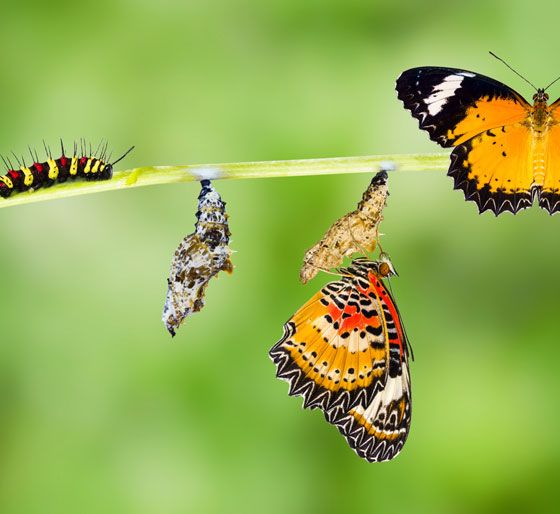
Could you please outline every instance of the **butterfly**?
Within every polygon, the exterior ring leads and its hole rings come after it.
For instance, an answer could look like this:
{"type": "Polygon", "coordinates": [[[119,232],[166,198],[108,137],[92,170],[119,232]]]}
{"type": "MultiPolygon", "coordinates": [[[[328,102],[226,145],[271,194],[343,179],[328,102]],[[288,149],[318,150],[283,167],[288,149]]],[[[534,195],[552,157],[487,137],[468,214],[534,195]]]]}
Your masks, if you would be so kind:
{"type": "Polygon", "coordinates": [[[560,98],[548,106],[546,88],[536,89],[532,105],[511,88],[489,77],[460,69],[440,67],[419,67],[402,72],[396,83],[397,96],[418,120],[420,128],[427,131],[431,139],[445,147],[453,147],[448,175],[454,179],[454,188],[463,190],[466,200],[475,201],[480,211],[492,210],[496,216],[505,211],[515,213],[532,205],[534,200],[551,214],[560,211],[560,98]]]}
{"type": "Polygon", "coordinates": [[[290,384],[289,395],[304,397],[304,408],[320,408],[328,421],[336,426],[356,453],[370,462],[388,461],[399,453],[408,436],[411,418],[411,394],[409,370],[409,345],[396,304],[382,279],[397,274],[387,254],[381,254],[379,260],[373,261],[363,258],[354,259],[349,267],[339,269],[341,279],[327,284],[290,318],[284,326],[283,338],[268,352],[277,367],[277,377],[285,380],[290,384]]]}

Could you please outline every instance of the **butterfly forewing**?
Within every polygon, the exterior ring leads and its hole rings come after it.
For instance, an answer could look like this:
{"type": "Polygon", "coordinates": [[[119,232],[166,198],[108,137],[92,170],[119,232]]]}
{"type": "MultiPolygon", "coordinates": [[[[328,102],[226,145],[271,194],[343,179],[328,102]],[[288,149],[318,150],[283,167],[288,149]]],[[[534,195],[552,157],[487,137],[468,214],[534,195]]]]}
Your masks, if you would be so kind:
{"type": "Polygon", "coordinates": [[[410,424],[410,389],[406,340],[395,305],[374,269],[376,263],[359,258],[344,272],[348,275],[338,281],[329,283],[295,314],[284,326],[284,336],[269,352],[277,367],[277,376],[290,382],[289,395],[303,395],[305,407],[322,409],[327,419],[338,427],[354,450],[361,456],[371,461],[386,460],[396,455],[404,443],[410,424]]]}
{"type": "Polygon", "coordinates": [[[380,315],[380,307],[377,301],[364,294],[358,285],[345,279],[328,284],[297,312],[284,326],[284,336],[269,353],[278,367],[278,377],[287,379],[290,384],[290,395],[303,395],[306,407],[328,409],[336,405],[353,406],[360,396],[366,396],[366,391],[373,391],[376,385],[386,377],[386,336],[380,315]]]}
{"type": "Polygon", "coordinates": [[[405,108],[411,111],[412,115],[419,120],[420,128],[427,130],[431,138],[444,147],[455,146],[487,130],[521,121],[526,118],[531,107],[518,93],[501,83],[483,75],[460,69],[436,67],[421,67],[404,71],[397,80],[396,87],[399,99],[403,101],[405,108]]]}

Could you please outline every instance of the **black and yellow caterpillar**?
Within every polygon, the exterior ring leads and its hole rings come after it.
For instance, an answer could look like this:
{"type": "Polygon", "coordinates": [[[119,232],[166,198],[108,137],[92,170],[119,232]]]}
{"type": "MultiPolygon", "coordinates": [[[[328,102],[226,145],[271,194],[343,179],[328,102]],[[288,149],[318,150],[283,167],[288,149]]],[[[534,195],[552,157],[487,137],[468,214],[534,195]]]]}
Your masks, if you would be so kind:
{"type": "Polygon", "coordinates": [[[94,155],[87,156],[82,144],[82,156],[78,156],[77,146],[75,143],[72,157],[65,155],[64,146],[61,141],[62,156],[57,159],[53,159],[50,150],[45,147],[48,159],[44,162],[38,162],[37,154],[30,151],[33,162],[31,166],[26,166],[24,161],[18,161],[19,169],[15,169],[9,160],[4,162],[8,170],[6,174],[0,176],[0,197],[7,198],[14,192],[22,192],[50,186],[57,182],[61,183],[70,179],[83,178],[87,180],[107,180],[111,178],[113,173],[113,166],[131,152],[134,147],[129,148],[120,158],[111,163],[105,162],[106,145],[98,158],[94,155]]]}

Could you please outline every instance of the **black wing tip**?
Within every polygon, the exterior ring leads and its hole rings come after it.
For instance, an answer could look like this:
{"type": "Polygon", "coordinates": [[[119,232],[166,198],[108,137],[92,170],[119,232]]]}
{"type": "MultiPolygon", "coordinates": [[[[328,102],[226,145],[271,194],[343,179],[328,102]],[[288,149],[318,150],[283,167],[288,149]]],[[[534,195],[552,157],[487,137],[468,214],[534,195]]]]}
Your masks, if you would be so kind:
{"type": "Polygon", "coordinates": [[[412,68],[401,73],[396,82],[397,95],[404,105],[419,122],[419,128],[428,132],[431,139],[446,148],[453,146],[453,141],[449,140],[447,128],[454,127],[466,116],[467,108],[484,96],[495,97],[513,98],[530,108],[529,104],[518,93],[501,83],[489,77],[467,70],[455,68],[429,66],[425,67],[412,68]],[[461,80],[453,92],[445,96],[445,100],[434,112],[430,112],[428,99],[435,89],[439,85],[451,75],[461,75],[461,80]]]}
{"type": "Polygon", "coordinates": [[[427,132],[431,140],[437,143],[444,148],[452,146],[452,142],[443,134],[437,134],[436,125],[432,124],[426,122],[428,115],[424,105],[418,100],[418,96],[414,90],[412,82],[407,77],[403,77],[404,73],[399,78],[396,83],[397,98],[402,101],[405,109],[409,111],[414,118],[418,121],[418,128],[427,132]]]}
{"type": "Polygon", "coordinates": [[[396,80],[398,90],[399,84],[406,84],[411,78],[415,79],[419,76],[425,73],[435,72],[445,74],[452,74],[461,72],[474,73],[468,70],[464,70],[459,68],[453,68],[438,66],[421,66],[417,67],[412,67],[407,69],[400,73],[396,80]]]}

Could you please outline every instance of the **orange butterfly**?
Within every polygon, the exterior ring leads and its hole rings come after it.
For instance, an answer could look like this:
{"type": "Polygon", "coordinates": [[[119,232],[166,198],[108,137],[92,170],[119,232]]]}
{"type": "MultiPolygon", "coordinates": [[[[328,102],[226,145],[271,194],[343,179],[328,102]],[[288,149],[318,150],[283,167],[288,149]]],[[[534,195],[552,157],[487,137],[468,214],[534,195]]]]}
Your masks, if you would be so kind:
{"type": "Polygon", "coordinates": [[[404,71],[396,82],[398,97],[418,120],[420,128],[428,131],[430,138],[444,147],[453,147],[448,175],[454,178],[454,188],[463,190],[466,199],[477,202],[480,212],[491,210],[497,215],[505,211],[515,213],[532,205],[534,200],[551,214],[560,211],[560,99],[549,105],[546,89],[536,89],[532,106],[519,94],[505,85],[488,77],[460,69],[437,67],[421,67],[404,71]]]}
{"type": "Polygon", "coordinates": [[[329,283],[292,316],[284,326],[284,336],[270,351],[270,355],[277,367],[277,376],[290,383],[289,395],[303,395],[305,408],[320,408],[329,422],[336,425],[359,456],[373,462],[389,460],[399,453],[407,438],[411,419],[411,398],[408,359],[409,346],[397,307],[381,279],[396,274],[387,255],[383,254],[377,262],[362,258],[355,259],[349,268],[340,268],[341,280],[329,283]]]}

